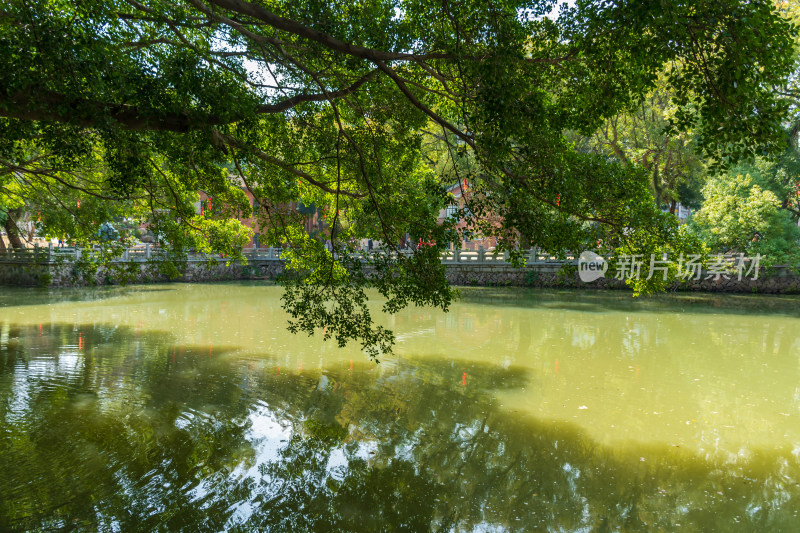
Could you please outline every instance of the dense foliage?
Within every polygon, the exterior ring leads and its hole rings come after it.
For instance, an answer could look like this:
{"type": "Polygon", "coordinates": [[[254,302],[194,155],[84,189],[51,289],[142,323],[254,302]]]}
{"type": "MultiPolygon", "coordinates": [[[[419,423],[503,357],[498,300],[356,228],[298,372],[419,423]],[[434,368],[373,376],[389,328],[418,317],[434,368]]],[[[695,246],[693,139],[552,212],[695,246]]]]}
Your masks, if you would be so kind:
{"type": "Polygon", "coordinates": [[[618,159],[622,164],[641,166],[650,176],[650,186],[656,203],[663,206],[674,214],[679,204],[695,209],[699,207],[701,186],[707,171],[705,162],[698,152],[696,144],[697,140],[691,129],[677,131],[670,127],[678,108],[674,102],[674,92],[668,90],[666,78],[661,76],[655,88],[633,108],[610,118],[590,136],[577,138],[576,143],[578,149],[607,155],[618,159]]]}
{"type": "Polygon", "coordinates": [[[716,176],[710,179],[702,191],[705,198],[703,206],[693,219],[692,224],[698,229],[703,240],[715,251],[744,253],[751,257],[759,254],[765,258],[767,264],[781,264],[796,265],[800,263],[800,229],[788,210],[781,210],[781,203],[775,193],[758,185],[752,176],[739,174],[735,176],[716,176]]]}
{"type": "Polygon", "coordinates": [[[590,135],[610,117],[639,105],[662,75],[672,111],[667,125],[673,132],[692,130],[694,147],[717,169],[745,156],[775,151],[785,141],[782,125],[790,104],[775,94],[792,69],[794,27],[766,0],[579,2],[554,12],[555,1],[366,1],[126,0],[12,0],[0,6],[0,184],[7,213],[24,199],[35,201],[49,232],[96,239],[98,226],[120,210],[150,212],[157,231],[176,247],[194,246],[233,254],[247,235],[228,219],[249,209],[243,190],[256,196],[263,244],[286,244],[292,272],[285,302],[296,330],[310,332],[322,327],[341,343],[358,337],[373,354],[390,348],[392,334],[375,327],[365,304],[364,288],[374,286],[384,295],[388,311],[410,304],[433,304],[446,309],[452,297],[436,255],[450,241],[459,241],[452,224],[437,225],[437,213],[450,202],[434,169],[447,168],[474,191],[463,215],[471,230],[499,237],[499,249],[515,252],[520,244],[535,244],[554,252],[579,248],[600,238],[617,251],[644,253],[684,247],[674,219],[658,210],[650,192],[651,175],[640,165],[621,165],[604,154],[578,151],[565,132],[590,135]],[[344,252],[361,237],[373,237],[391,251],[407,237],[433,245],[416,248],[411,258],[384,255],[366,269],[344,262],[344,252]],[[316,206],[331,227],[332,253],[303,229],[307,217],[293,207],[297,201],[316,206]],[[192,206],[200,189],[214,198],[218,209],[200,216],[192,206]],[[438,138],[440,160],[431,166],[422,138],[438,138]],[[77,207],[77,195],[93,196],[92,210],[77,207]]]}

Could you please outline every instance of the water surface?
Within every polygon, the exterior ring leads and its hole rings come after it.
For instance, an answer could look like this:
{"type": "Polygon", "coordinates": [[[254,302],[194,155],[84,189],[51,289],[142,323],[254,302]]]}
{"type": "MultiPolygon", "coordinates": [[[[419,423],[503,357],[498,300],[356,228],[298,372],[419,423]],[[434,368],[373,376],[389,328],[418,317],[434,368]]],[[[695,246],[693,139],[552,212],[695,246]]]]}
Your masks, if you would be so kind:
{"type": "Polygon", "coordinates": [[[382,320],[398,334],[396,354],[375,365],[361,352],[286,333],[279,288],[257,284],[173,285],[71,290],[0,289],[0,530],[57,529],[124,531],[265,531],[671,531],[797,531],[800,485],[800,300],[794,297],[671,295],[634,301],[627,293],[470,289],[448,314],[416,307],[382,320]]]}

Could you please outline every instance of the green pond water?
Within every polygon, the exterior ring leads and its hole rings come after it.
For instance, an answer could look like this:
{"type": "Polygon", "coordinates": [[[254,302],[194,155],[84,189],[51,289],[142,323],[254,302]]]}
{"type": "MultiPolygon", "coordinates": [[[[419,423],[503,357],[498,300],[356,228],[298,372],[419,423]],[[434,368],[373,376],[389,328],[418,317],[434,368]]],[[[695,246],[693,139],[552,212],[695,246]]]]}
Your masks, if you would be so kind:
{"type": "Polygon", "coordinates": [[[0,530],[171,531],[795,531],[800,529],[800,303],[797,297],[670,295],[637,300],[622,292],[468,289],[448,314],[417,307],[380,320],[397,333],[396,353],[375,365],[356,347],[340,349],[319,339],[287,334],[279,287],[257,284],[173,285],[71,290],[0,289],[0,530]]]}

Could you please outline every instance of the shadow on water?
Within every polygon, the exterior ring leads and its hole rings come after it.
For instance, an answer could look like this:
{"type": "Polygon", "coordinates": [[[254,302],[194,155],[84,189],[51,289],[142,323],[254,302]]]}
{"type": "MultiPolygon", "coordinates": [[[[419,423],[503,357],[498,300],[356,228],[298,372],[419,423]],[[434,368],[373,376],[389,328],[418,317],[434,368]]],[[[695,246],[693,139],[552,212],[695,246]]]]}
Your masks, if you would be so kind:
{"type": "Polygon", "coordinates": [[[134,293],[139,294],[166,292],[174,290],[175,284],[167,284],[156,286],[101,286],[93,287],[89,290],[85,287],[62,288],[18,287],[0,287],[0,307],[12,307],[46,305],[55,302],[82,302],[101,301],[134,293]]]}
{"type": "Polygon", "coordinates": [[[605,313],[609,311],[644,313],[658,313],[671,312],[680,313],[749,315],[755,313],[800,317],[800,295],[756,295],[686,292],[664,293],[634,298],[631,292],[622,290],[537,289],[481,288],[461,288],[462,301],[474,305],[551,309],[578,311],[590,313],[605,313]]]}
{"type": "Polygon", "coordinates": [[[576,426],[547,422],[498,409],[491,391],[536,382],[522,369],[483,363],[440,360],[396,361],[376,369],[366,364],[340,369],[280,370],[274,356],[240,358],[212,347],[176,345],[169,334],[138,333],[133,329],[56,324],[42,328],[7,325],[0,349],[0,530],[40,529],[148,531],[418,531],[483,530],[636,531],[665,530],[710,531],[795,530],[798,510],[798,459],[788,450],[750,450],[749,459],[727,464],[709,462],[668,446],[606,448],[585,437],[576,426]],[[453,369],[469,365],[468,380],[453,380],[453,369]]]}

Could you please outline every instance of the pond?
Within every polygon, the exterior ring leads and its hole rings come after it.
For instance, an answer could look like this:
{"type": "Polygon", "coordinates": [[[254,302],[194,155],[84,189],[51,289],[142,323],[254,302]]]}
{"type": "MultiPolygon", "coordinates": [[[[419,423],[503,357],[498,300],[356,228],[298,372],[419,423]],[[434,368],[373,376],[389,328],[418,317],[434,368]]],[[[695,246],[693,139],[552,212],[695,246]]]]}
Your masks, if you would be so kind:
{"type": "Polygon", "coordinates": [[[396,353],[375,365],[356,347],[340,349],[319,339],[287,334],[279,287],[250,282],[68,290],[0,289],[0,530],[168,531],[795,531],[800,509],[800,302],[797,297],[674,295],[635,299],[625,292],[467,289],[449,313],[416,307],[380,320],[397,333],[396,353]]]}

